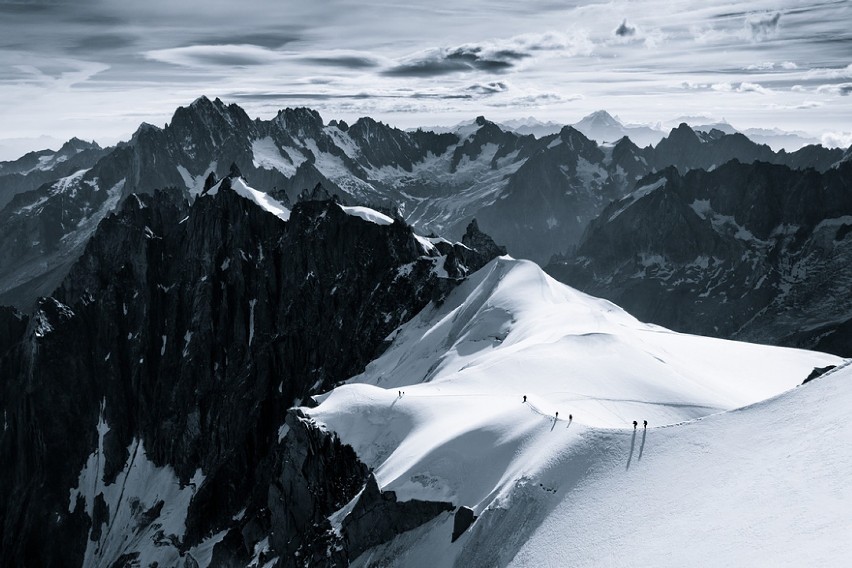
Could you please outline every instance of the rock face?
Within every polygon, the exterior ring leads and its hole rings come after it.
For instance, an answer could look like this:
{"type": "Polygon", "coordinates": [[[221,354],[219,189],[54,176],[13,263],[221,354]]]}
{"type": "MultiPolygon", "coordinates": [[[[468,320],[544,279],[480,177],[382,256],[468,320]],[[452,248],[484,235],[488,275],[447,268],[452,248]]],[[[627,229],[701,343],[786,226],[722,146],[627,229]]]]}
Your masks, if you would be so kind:
{"type": "Polygon", "coordinates": [[[851,326],[852,306],[848,291],[852,285],[852,195],[848,190],[852,169],[844,163],[821,174],[812,169],[802,171],[765,163],[745,164],[731,162],[712,171],[694,170],[682,176],[674,167],[643,179],[631,194],[607,207],[589,227],[574,258],[551,264],[547,270],[561,280],[593,294],[609,298],[643,320],[686,332],[826,350],[852,356],[851,326]]]}
{"type": "Polygon", "coordinates": [[[0,466],[0,516],[3,520],[0,551],[2,565],[96,565],[204,563],[213,556],[224,563],[276,556],[286,564],[294,542],[305,555],[325,553],[333,535],[314,526],[320,515],[328,516],[362,489],[367,472],[350,451],[286,411],[305,398],[361,371],[381,350],[389,333],[454,284],[436,268],[448,259],[419,240],[405,223],[378,224],[346,212],[335,200],[297,202],[286,222],[221,183],[218,191],[189,203],[172,190],[127,197],[119,213],[107,215],[60,287],[28,317],[9,309],[0,310],[0,368],[4,369],[0,402],[4,418],[0,450],[6,458],[0,466]],[[295,515],[287,503],[307,504],[303,516],[295,515]],[[52,546],[44,547],[44,534],[51,534],[52,546]]]}
{"type": "Polygon", "coordinates": [[[417,527],[445,512],[455,509],[452,503],[421,501],[414,499],[399,503],[393,491],[380,492],[375,477],[371,475],[366,485],[349,513],[342,522],[342,527],[346,537],[345,543],[350,558],[354,559],[371,547],[387,542],[394,536],[417,527]]]}
{"type": "Polygon", "coordinates": [[[476,518],[474,512],[471,508],[462,506],[458,508],[454,517],[454,521],[452,538],[452,542],[455,542],[472,524],[476,518]]]}

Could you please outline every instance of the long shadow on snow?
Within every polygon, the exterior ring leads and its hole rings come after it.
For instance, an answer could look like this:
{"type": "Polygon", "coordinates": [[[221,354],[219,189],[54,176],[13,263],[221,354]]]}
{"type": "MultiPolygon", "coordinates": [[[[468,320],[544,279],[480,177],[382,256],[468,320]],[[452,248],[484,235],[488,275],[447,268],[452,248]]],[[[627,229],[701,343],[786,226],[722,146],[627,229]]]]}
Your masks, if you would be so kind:
{"type": "Polygon", "coordinates": [[[484,510],[472,526],[453,546],[463,547],[454,561],[455,568],[503,568],[510,564],[522,546],[559,504],[571,499],[571,494],[582,480],[592,474],[598,464],[607,463],[618,459],[626,432],[604,432],[592,430],[580,430],[567,451],[561,452],[550,462],[550,466],[534,479],[528,478],[518,483],[507,498],[497,500],[484,510]],[[560,486],[556,494],[545,490],[539,485],[539,480],[560,486]],[[558,478],[558,483],[549,480],[558,478]]]}
{"type": "Polygon", "coordinates": [[[634,428],[631,440],[631,445],[629,454],[626,466],[626,469],[630,470],[629,469],[632,459],[634,452],[636,436],[636,429],[634,428]]]}

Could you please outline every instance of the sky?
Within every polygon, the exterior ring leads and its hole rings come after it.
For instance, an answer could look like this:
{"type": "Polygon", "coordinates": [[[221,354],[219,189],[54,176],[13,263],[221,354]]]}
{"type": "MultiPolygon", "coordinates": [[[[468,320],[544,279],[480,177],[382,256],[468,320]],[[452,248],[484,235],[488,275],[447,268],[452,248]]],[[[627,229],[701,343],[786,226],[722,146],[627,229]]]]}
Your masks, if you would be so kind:
{"type": "Polygon", "coordinates": [[[311,106],[326,119],[354,119],[365,114],[399,127],[449,125],[481,115],[496,121],[532,116],[544,121],[570,123],[603,108],[627,123],[668,124],[686,116],[728,121],[738,128],[779,128],[810,133],[829,145],[852,145],[852,0],[816,1],[774,0],[711,2],[704,0],[643,0],[604,2],[545,0],[431,0],[427,3],[264,0],[225,1],[221,0],[120,0],[0,1],[0,160],[76,136],[106,144],[128,139],[142,121],[163,126],[177,108],[202,95],[238,103],[253,117],[268,118],[287,106],[311,106]]]}

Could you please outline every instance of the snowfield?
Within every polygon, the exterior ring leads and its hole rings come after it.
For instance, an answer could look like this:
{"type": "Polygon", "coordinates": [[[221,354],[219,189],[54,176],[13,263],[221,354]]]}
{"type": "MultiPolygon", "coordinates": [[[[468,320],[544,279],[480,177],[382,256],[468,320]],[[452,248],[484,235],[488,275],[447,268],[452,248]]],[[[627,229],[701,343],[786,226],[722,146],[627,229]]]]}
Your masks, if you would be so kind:
{"type": "Polygon", "coordinates": [[[582,294],[549,278],[533,263],[500,257],[472,276],[439,305],[431,305],[394,333],[392,346],[361,375],[320,398],[318,407],[304,410],[351,445],[375,474],[382,489],[396,491],[400,500],[417,499],[450,501],[474,509],[478,519],[456,543],[450,543],[453,519],[450,513],[368,552],[354,564],[368,566],[701,566],[837,564],[850,553],[852,489],[845,479],[852,464],[852,430],[844,410],[852,407],[852,368],[844,368],[795,390],[814,368],[845,363],[832,355],[685,335],[641,323],[611,303],[582,294]]]}

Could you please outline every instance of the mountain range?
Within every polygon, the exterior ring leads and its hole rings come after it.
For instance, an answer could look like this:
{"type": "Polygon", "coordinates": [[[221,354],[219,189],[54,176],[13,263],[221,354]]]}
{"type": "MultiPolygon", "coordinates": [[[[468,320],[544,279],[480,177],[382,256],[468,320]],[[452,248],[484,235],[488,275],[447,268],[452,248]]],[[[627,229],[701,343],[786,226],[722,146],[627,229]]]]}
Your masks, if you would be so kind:
{"type": "Polygon", "coordinates": [[[285,109],[268,121],[249,118],[238,106],[202,98],[179,110],[164,128],[143,124],[130,140],[110,149],[74,140],[63,148],[0,164],[0,173],[34,187],[14,189],[0,214],[0,284],[0,353],[0,488],[0,565],[138,567],[464,566],[617,565],[836,565],[848,558],[850,429],[847,413],[852,396],[849,356],[852,152],[813,146],[788,154],[754,143],[742,134],[678,126],[654,146],[639,147],[626,137],[601,145],[571,126],[541,137],[514,132],[482,117],[454,132],[401,131],[370,119],[326,122],[312,109],[285,109]]]}
{"type": "MultiPolygon", "coordinates": [[[[17,161],[0,163],[0,180],[14,179],[0,190],[10,200],[0,211],[0,239],[11,244],[0,256],[0,302],[28,309],[57,286],[100,220],[130,194],[172,188],[185,197],[198,196],[209,174],[225,175],[234,162],[255,185],[280,194],[284,203],[293,202],[301,191],[319,184],[345,202],[391,207],[423,234],[435,233],[458,239],[472,219],[516,256],[545,263],[554,255],[574,249],[589,222],[611,201],[627,195],[641,177],[672,164],[682,170],[716,167],[731,159],[780,163],[796,168],[814,167],[822,172],[844,157],[842,150],[810,146],[793,153],[775,152],[738,134],[696,132],[682,124],[654,147],[640,148],[624,137],[611,145],[598,145],[572,126],[540,138],[507,130],[482,117],[456,132],[402,131],[365,117],[350,125],[343,121],[324,122],[317,112],[304,108],[283,110],[270,121],[252,119],[239,107],[203,97],[178,110],[165,128],[143,124],[129,141],[107,149],[90,147],[68,159],[69,152],[31,154],[17,161]]],[[[83,148],[74,140],[65,146],[83,148]]]]}

